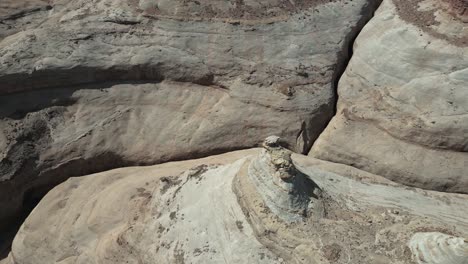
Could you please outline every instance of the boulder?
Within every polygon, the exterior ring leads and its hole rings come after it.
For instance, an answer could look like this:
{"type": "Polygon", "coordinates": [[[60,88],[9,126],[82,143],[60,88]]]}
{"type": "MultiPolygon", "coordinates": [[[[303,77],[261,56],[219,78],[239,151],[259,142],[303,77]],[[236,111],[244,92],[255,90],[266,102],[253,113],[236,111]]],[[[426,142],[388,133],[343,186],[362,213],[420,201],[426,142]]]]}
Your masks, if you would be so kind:
{"type": "Polygon", "coordinates": [[[468,29],[460,16],[453,15],[464,10],[458,1],[419,1],[385,0],[379,8],[375,16],[365,27],[358,37],[354,45],[354,54],[338,86],[339,98],[336,115],[315,143],[310,153],[313,157],[350,165],[388,178],[397,182],[432,190],[451,192],[468,193],[468,88],[468,29]]]}

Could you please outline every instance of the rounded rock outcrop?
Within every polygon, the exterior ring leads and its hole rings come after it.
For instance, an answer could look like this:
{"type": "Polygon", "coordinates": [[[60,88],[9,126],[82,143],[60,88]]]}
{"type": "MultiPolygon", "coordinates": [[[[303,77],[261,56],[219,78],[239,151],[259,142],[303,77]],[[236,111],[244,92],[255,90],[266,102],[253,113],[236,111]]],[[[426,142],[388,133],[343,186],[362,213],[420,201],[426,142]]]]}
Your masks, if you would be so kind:
{"type": "Polygon", "coordinates": [[[337,113],[325,130],[314,143],[310,155],[316,158],[350,165],[363,170],[386,177],[392,181],[415,187],[446,192],[467,193],[468,187],[467,167],[468,161],[468,100],[468,77],[468,28],[460,21],[445,11],[449,8],[447,2],[431,0],[424,1],[384,0],[373,18],[360,33],[355,42],[353,56],[339,82],[338,91],[337,113]]]}
{"type": "Polygon", "coordinates": [[[465,239],[437,232],[428,232],[424,233],[417,233],[410,239],[409,246],[415,260],[418,264],[468,264],[468,243],[465,239]]]}

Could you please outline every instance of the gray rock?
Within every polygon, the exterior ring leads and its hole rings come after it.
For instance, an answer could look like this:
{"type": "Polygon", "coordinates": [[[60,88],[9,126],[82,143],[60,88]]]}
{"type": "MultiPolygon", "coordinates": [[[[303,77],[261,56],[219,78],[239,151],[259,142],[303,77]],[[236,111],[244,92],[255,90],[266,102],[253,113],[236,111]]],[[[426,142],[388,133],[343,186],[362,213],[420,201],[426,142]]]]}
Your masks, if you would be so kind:
{"type": "Polygon", "coordinates": [[[52,9],[51,1],[47,0],[3,0],[0,4],[0,41],[7,36],[12,35],[23,30],[35,28],[47,19],[48,11],[52,9]]]}
{"type": "Polygon", "coordinates": [[[350,41],[371,15],[378,1],[367,0],[343,1],[271,1],[265,6],[258,6],[259,2],[231,3],[232,7],[224,11],[225,1],[203,1],[191,3],[185,8],[185,1],[158,2],[121,0],[80,0],[74,1],[58,0],[50,4],[54,8],[47,12],[46,20],[34,27],[5,38],[0,43],[0,197],[1,221],[18,213],[24,204],[32,204],[55,185],[71,176],[82,175],[128,165],[145,165],[196,157],[259,145],[266,136],[276,134],[284,138],[289,148],[305,154],[334,113],[336,79],[348,57],[347,51],[350,41]]]}
{"type": "Polygon", "coordinates": [[[339,83],[337,114],[315,143],[310,153],[314,157],[351,165],[407,185],[440,191],[468,193],[468,89],[468,41],[468,28],[445,8],[446,1],[409,1],[385,0],[374,18],[368,23],[355,42],[353,57],[339,83]]]}
{"type": "MultiPolygon", "coordinates": [[[[315,217],[306,217],[294,222],[285,221],[266,204],[259,189],[252,183],[249,168],[262,154],[259,148],[228,153],[201,159],[167,163],[154,166],[123,168],[86,176],[70,178],[48,193],[23,224],[14,241],[11,254],[0,263],[7,264],[91,263],[230,263],[321,263],[326,264],[365,263],[384,263],[413,264],[413,246],[415,240],[430,245],[434,239],[421,239],[417,236],[422,232],[450,233],[455,238],[468,237],[468,216],[466,195],[425,191],[392,183],[384,178],[347,166],[323,161],[297,154],[291,155],[295,167],[323,190],[322,200],[326,214],[315,217]]],[[[462,240],[443,240],[455,242],[441,247],[452,249],[445,255],[466,250],[462,240]]],[[[437,248],[423,247],[420,252],[437,252],[437,248]]]]}
{"type": "Polygon", "coordinates": [[[434,264],[464,264],[468,263],[468,243],[466,239],[437,232],[420,232],[422,233],[417,233],[410,239],[409,245],[414,257],[418,264],[423,264],[427,263],[434,264]]]}
{"type": "Polygon", "coordinates": [[[264,140],[263,148],[258,156],[250,164],[248,170],[249,177],[255,187],[257,192],[261,195],[265,203],[271,211],[284,221],[292,222],[301,220],[312,215],[315,217],[322,217],[324,213],[323,205],[321,200],[322,194],[317,185],[304,174],[297,170],[293,163],[291,158],[292,152],[281,146],[280,138],[276,136],[270,136],[264,140]]]}

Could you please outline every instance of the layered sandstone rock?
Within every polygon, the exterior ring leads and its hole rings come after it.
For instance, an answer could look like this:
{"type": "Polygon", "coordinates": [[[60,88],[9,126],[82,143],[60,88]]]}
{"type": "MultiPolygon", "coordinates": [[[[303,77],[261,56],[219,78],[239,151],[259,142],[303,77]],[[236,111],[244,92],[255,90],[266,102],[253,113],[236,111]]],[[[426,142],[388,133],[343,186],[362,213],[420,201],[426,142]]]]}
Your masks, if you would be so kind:
{"type": "Polygon", "coordinates": [[[324,211],[321,191],[316,184],[312,181],[304,174],[297,170],[291,159],[292,152],[281,146],[280,138],[276,136],[270,136],[263,143],[264,148],[261,152],[258,158],[254,159],[249,166],[248,170],[248,174],[255,188],[254,192],[259,193],[270,210],[284,221],[289,222],[295,222],[311,215],[315,217],[323,217],[324,211]]]}
{"type": "Polygon", "coordinates": [[[52,9],[51,1],[47,0],[2,0],[0,3],[0,41],[4,38],[23,30],[35,28],[47,19],[48,11],[52,9]]]}
{"type": "Polygon", "coordinates": [[[260,177],[278,177],[276,169],[270,174],[250,169],[265,161],[273,161],[272,156],[263,150],[254,149],[234,152],[202,159],[168,163],[149,167],[131,167],[70,179],[49,192],[26,220],[16,237],[10,255],[1,264],[23,263],[153,263],[256,263],[387,263],[410,264],[428,252],[444,252],[446,259],[466,260],[456,256],[465,249],[461,239],[448,244],[431,244],[433,240],[468,237],[467,196],[458,194],[447,194],[410,188],[398,185],[378,176],[347,166],[317,160],[310,157],[294,154],[291,160],[296,170],[320,188],[323,214],[306,214],[291,222],[283,216],[290,212],[288,208],[278,206],[267,199],[268,188],[261,188],[254,179],[260,177]],[[438,233],[437,237],[420,237],[422,233],[438,233]],[[429,245],[419,248],[416,244],[429,245]]]}
{"type": "Polygon", "coordinates": [[[409,246],[418,264],[430,263],[433,264],[463,264],[468,263],[468,242],[463,238],[449,235],[437,232],[422,232],[414,235],[410,241],[409,246]]]}
{"type": "Polygon", "coordinates": [[[71,176],[82,175],[128,165],[151,164],[203,156],[223,151],[257,146],[267,135],[276,134],[282,136],[290,148],[298,152],[307,152],[334,113],[335,95],[334,84],[348,56],[347,51],[349,43],[372,13],[378,1],[366,0],[342,1],[186,1],[80,0],[76,1],[56,0],[47,3],[53,9],[46,11],[46,20],[0,41],[0,192],[1,219],[9,217],[26,204],[39,198],[53,186],[71,176]]]}
{"type": "Polygon", "coordinates": [[[340,80],[338,89],[339,99],[336,115],[312,148],[310,155],[318,158],[351,165],[407,185],[442,191],[468,193],[468,88],[468,29],[461,19],[453,15],[453,1],[412,1],[386,0],[360,34],[354,45],[354,54],[343,76],[340,80]]]}
{"type": "Polygon", "coordinates": [[[15,228],[6,224],[25,207],[31,207],[55,185],[60,184],[46,195],[23,224],[14,241],[11,253],[0,264],[99,263],[330,263],[468,264],[468,198],[465,194],[441,193],[432,190],[468,193],[468,59],[467,2],[463,0],[386,0],[354,45],[355,54],[340,81],[337,114],[314,145],[308,157],[292,152],[307,153],[334,113],[336,83],[348,56],[347,47],[380,1],[279,0],[239,1],[203,0],[54,0],[5,0],[0,5],[0,257],[4,240],[3,226],[12,234],[15,228]],[[242,150],[196,160],[191,158],[260,145],[264,137],[273,134],[263,142],[263,149],[242,150]],[[165,163],[149,167],[130,167],[74,178],[68,178],[125,166],[165,163]]]}

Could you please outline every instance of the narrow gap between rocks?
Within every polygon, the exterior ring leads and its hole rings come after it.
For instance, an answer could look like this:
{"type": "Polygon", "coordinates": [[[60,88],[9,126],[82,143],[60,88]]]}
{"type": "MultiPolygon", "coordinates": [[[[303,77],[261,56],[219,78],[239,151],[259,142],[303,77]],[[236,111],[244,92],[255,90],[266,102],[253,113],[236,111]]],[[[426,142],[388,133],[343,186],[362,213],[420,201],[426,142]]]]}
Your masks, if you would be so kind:
{"type": "MultiPolygon", "coordinates": [[[[363,10],[363,15],[361,19],[356,26],[349,35],[345,39],[342,51],[340,53],[341,58],[337,64],[333,79],[332,87],[334,94],[335,101],[334,102],[334,109],[333,118],[337,113],[338,99],[339,101],[338,88],[339,82],[343,75],[353,55],[353,47],[356,39],[359,35],[365,26],[373,17],[376,11],[382,3],[382,0],[376,0],[368,4],[371,11],[367,15],[365,14],[367,10],[363,10]]],[[[330,119],[322,130],[320,134],[324,131],[332,119],[330,119]]],[[[314,141],[306,153],[309,153],[315,141],[314,141]]],[[[319,135],[317,138],[321,136],[319,135]]]]}
{"type": "MultiPolygon", "coordinates": [[[[55,184],[46,186],[45,188],[32,188],[27,190],[23,196],[22,209],[19,214],[8,222],[8,227],[0,230],[0,260],[7,257],[7,255],[10,251],[13,240],[16,234],[23,223],[30,213],[45,195],[50,190],[57,185],[66,180],[66,177],[55,184]]],[[[338,83],[346,68],[353,54],[353,47],[355,40],[363,28],[372,17],[382,0],[376,0],[369,3],[368,9],[363,11],[364,13],[357,25],[344,40],[343,50],[339,54],[340,59],[337,65],[333,78],[332,88],[334,91],[335,99],[333,116],[337,113],[338,91],[338,83]]],[[[207,153],[193,153],[162,162],[179,161],[191,159],[201,158],[205,157],[243,149],[242,147],[235,149],[220,149],[211,151],[207,153]]],[[[211,81],[210,76],[204,76],[194,83],[210,84],[211,81]]],[[[305,154],[309,152],[313,145],[315,138],[307,148],[305,154]]],[[[153,79],[157,81],[161,81],[160,76],[152,76],[148,79],[153,79]]],[[[125,167],[125,164],[120,164],[123,165],[106,169],[112,169],[125,167]]],[[[87,171],[88,174],[99,172],[104,170],[87,171]]],[[[330,119],[323,128],[320,128],[322,133],[331,120],[330,119]]],[[[139,164],[142,165],[155,165],[153,164],[139,164]]],[[[137,164],[130,164],[133,166],[139,165],[137,164]]],[[[14,92],[15,88],[11,91],[14,92]]]]}
{"type": "Polygon", "coordinates": [[[30,213],[45,195],[47,191],[38,192],[33,189],[31,189],[24,194],[22,205],[22,211],[18,216],[11,220],[5,229],[0,229],[0,260],[6,258],[11,249],[11,246],[14,238],[19,230],[19,229],[30,213]]]}

